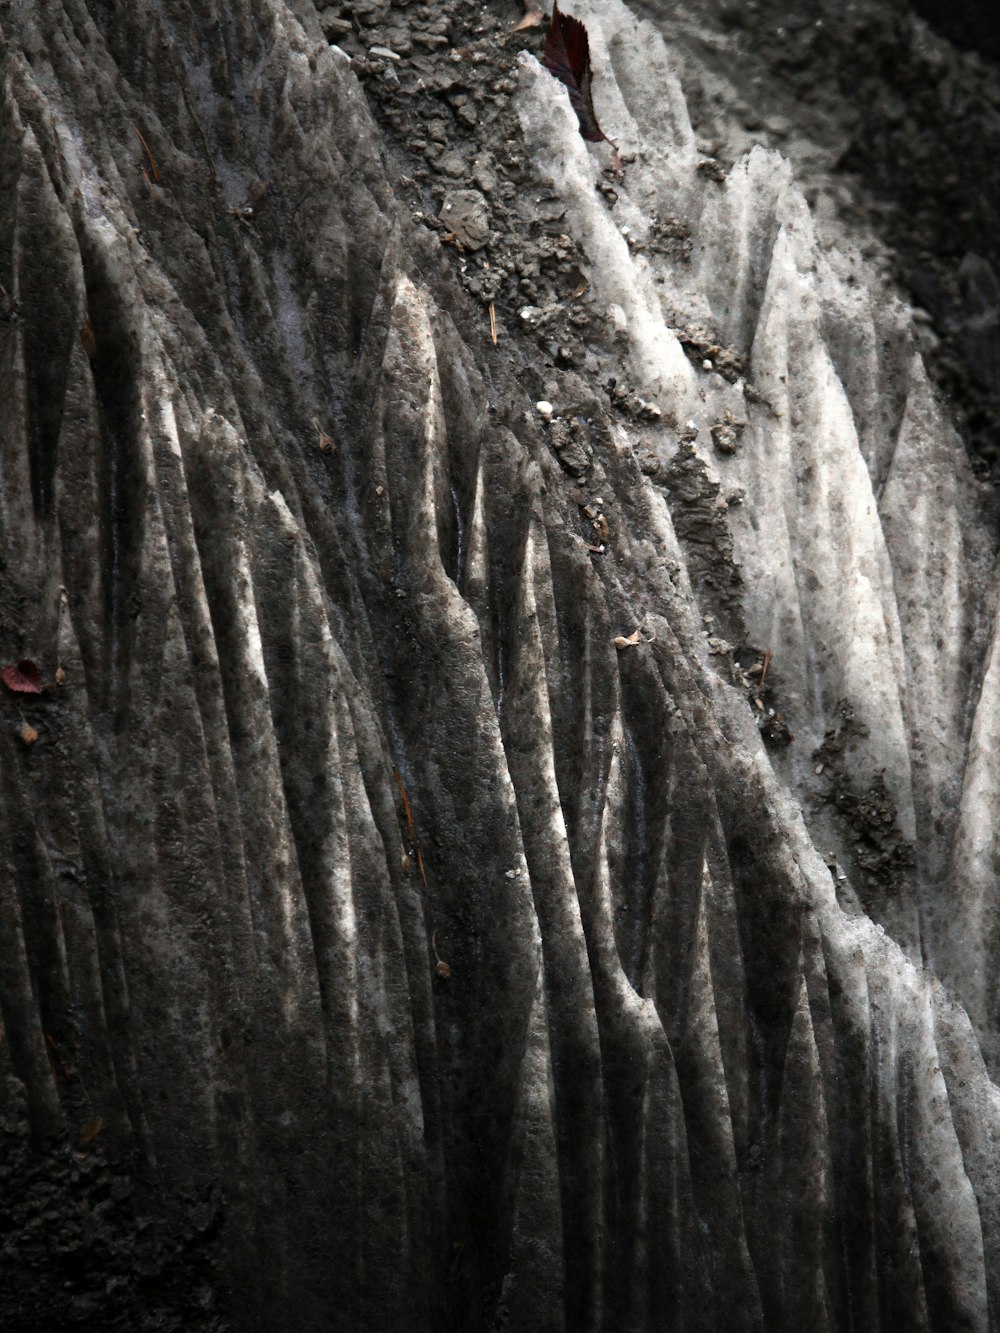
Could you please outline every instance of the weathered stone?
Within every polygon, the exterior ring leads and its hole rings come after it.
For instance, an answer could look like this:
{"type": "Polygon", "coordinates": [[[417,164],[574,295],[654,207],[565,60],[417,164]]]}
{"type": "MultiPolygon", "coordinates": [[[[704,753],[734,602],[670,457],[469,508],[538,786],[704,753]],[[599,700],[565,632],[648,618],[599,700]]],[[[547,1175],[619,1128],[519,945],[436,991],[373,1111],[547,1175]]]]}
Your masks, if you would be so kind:
{"type": "Polygon", "coordinates": [[[955,983],[988,1050],[997,1030],[992,829],[998,794],[996,652],[982,595],[994,568],[985,505],[922,369],[904,304],[866,295],[864,265],[819,246],[791,172],[763,149],[706,178],[664,45],[614,0],[585,0],[600,117],[629,160],[607,195],[596,188],[606,147],[584,144],[564,86],[526,57],[517,77],[480,6],[351,6],[369,43],[405,27],[426,65],[391,61],[399,86],[329,50],[312,6],[53,3],[4,7],[0,164],[0,665],[32,659],[48,689],[0,698],[0,1131],[3,1327],[126,1330],[437,1329],[987,1329],[998,1305],[997,1101],[973,1026],[933,973],[955,983]],[[405,147],[434,141],[440,164],[517,173],[520,210],[497,246],[449,245],[428,202],[445,184],[405,147]],[[719,460],[707,436],[731,408],[745,445],[719,460]],[[493,324],[462,288],[507,274],[493,324]],[[687,220],[666,230],[643,210],[665,198],[687,220]]]}
{"type": "Polygon", "coordinates": [[[482,193],[476,190],[454,190],[445,195],[441,208],[441,220],[465,248],[472,251],[478,250],[488,243],[490,234],[488,205],[482,193]]]}

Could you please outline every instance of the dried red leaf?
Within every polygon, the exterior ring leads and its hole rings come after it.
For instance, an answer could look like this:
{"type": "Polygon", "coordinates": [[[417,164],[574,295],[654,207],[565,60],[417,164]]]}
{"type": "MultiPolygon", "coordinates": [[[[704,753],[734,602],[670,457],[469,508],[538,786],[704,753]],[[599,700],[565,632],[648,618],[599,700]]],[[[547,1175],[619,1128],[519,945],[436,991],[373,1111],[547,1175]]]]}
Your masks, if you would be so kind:
{"type": "Polygon", "coordinates": [[[39,670],[36,663],[29,659],[23,659],[17,663],[6,666],[2,672],[2,679],[7,688],[16,693],[29,694],[41,694],[43,689],[39,670]]]}
{"type": "Polygon", "coordinates": [[[591,142],[605,141],[616,147],[601,129],[594,110],[591,89],[592,78],[587,31],[584,23],[569,15],[563,14],[555,2],[553,9],[542,60],[543,66],[566,86],[583,138],[591,142]]]}

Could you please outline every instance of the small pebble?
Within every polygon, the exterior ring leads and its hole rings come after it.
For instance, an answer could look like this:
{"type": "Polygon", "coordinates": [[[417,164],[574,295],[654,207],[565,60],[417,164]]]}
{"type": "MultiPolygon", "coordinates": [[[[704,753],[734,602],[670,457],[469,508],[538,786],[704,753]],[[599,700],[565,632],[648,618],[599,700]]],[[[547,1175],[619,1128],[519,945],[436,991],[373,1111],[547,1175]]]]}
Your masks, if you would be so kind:
{"type": "Polygon", "coordinates": [[[373,58],[390,59],[388,60],[397,61],[401,60],[401,56],[397,53],[389,48],[375,45],[369,48],[369,55],[373,58]]]}
{"type": "Polygon", "coordinates": [[[552,403],[545,400],[541,400],[536,403],[536,409],[544,421],[550,421],[554,414],[555,409],[552,403]]]}
{"type": "Polygon", "coordinates": [[[707,371],[711,371],[713,368],[713,362],[707,358],[703,360],[702,365],[703,370],[707,371]]]}

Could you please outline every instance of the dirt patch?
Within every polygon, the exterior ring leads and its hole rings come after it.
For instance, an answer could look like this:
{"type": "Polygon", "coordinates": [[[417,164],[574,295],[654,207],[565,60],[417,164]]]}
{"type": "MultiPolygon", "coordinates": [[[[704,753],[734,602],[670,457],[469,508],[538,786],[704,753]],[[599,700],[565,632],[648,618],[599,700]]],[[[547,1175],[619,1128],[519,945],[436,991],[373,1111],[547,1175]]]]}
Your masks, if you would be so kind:
{"type": "Polygon", "coordinates": [[[867,735],[867,729],[857,721],[849,704],[843,702],[838,706],[839,720],[826,730],[823,742],[813,753],[814,771],[825,785],[824,798],[849,832],[844,845],[852,852],[851,878],[863,907],[870,912],[905,889],[916,867],[915,849],[899,830],[897,809],[889,794],[882,774],[878,774],[867,787],[860,789],[853,774],[851,755],[857,741],[867,735]]]}
{"type": "Polygon", "coordinates": [[[679,342],[691,362],[705,371],[715,370],[729,382],[734,383],[746,373],[748,357],[739,349],[721,344],[703,324],[694,324],[681,327],[678,333],[679,342]]]}
{"type": "Polygon", "coordinates": [[[743,587],[741,575],[733,557],[733,544],[726,515],[727,503],[721,493],[721,483],[712,477],[688,433],[681,437],[675,454],[668,464],[662,479],[676,532],[686,553],[692,580],[707,604],[715,610],[735,639],[743,638],[741,599],[743,587]]]}

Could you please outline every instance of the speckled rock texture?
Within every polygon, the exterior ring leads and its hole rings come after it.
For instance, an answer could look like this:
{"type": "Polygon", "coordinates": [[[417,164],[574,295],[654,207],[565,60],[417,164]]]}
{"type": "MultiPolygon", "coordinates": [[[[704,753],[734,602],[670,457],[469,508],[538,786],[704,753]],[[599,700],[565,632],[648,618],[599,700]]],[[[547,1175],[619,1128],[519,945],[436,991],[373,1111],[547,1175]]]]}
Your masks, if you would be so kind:
{"type": "Polygon", "coordinates": [[[700,153],[684,104],[684,66],[615,0],[579,0],[592,45],[595,110],[625,164],[580,138],[565,90],[537,63],[543,25],[508,40],[521,11],[357,5],[358,15],[278,0],[3,1],[0,6],[0,655],[37,662],[46,689],[0,697],[0,1312],[5,1330],[396,1331],[983,1331],[1000,1327],[1000,1096],[987,1071],[996,1036],[998,717],[992,510],[925,373],[910,310],[847,244],[820,243],[791,169],[763,147],[725,168],[700,153]],[[433,209],[458,190],[476,224],[471,247],[433,209]],[[412,137],[426,98],[439,98],[442,126],[412,137]]]}

